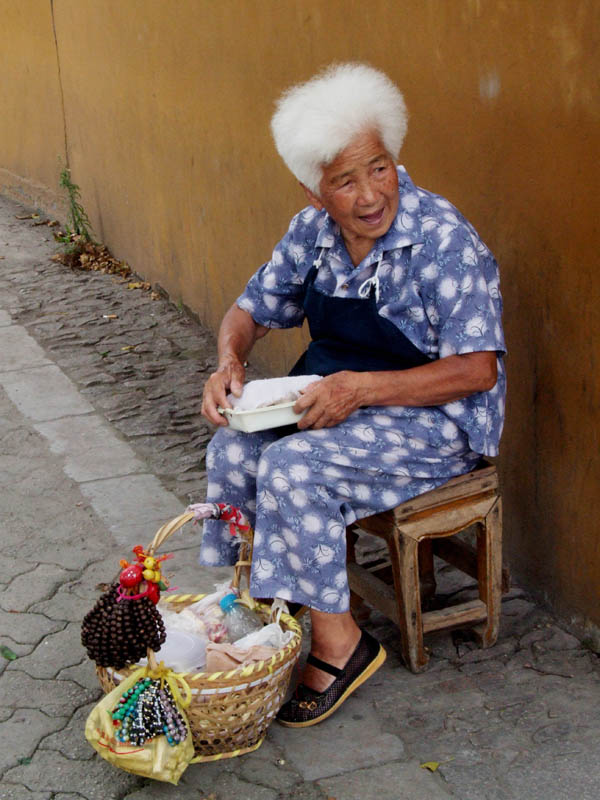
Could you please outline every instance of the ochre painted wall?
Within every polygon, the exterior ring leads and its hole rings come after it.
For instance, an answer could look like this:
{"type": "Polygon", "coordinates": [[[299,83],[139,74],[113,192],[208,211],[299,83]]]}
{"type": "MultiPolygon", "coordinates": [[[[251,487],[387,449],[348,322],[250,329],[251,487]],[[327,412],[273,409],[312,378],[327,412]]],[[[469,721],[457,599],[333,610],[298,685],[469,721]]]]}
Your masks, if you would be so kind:
{"type": "Polygon", "coordinates": [[[52,214],[61,213],[62,203],[57,191],[60,169],[66,164],[66,148],[57,52],[52,22],[51,3],[38,0],[0,0],[0,191],[32,204],[43,207],[52,214]]]}
{"type": "MultiPolygon", "coordinates": [[[[213,330],[254,269],[266,259],[304,197],[276,155],[267,124],[280,91],[334,60],[366,60],[385,71],[403,88],[412,119],[401,158],[417,183],[447,196],[468,216],[497,256],[501,267],[508,346],[509,402],[501,465],[505,503],[506,555],[515,575],[567,617],[595,632],[600,624],[600,543],[595,502],[600,474],[598,454],[599,378],[596,370],[600,283],[597,266],[600,102],[599,67],[600,5],[594,0],[372,0],[367,4],[353,0],[180,0],[176,4],[157,0],[18,0],[0,1],[2,69],[0,131],[0,179],[10,174],[25,194],[35,184],[56,191],[58,156],[66,156],[98,236],[148,280],[158,283],[196,312],[213,330]]],[[[299,334],[273,334],[257,349],[256,360],[274,374],[281,374],[300,348],[299,334]]]]}

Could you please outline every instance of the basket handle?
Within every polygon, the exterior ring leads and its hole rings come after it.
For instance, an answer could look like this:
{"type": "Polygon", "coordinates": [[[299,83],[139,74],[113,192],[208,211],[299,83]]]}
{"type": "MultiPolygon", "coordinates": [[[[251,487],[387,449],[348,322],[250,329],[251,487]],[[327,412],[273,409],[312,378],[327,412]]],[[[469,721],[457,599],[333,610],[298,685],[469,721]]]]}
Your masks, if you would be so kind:
{"type": "MultiPolygon", "coordinates": [[[[231,585],[234,589],[238,590],[243,576],[245,578],[247,587],[249,590],[250,582],[250,573],[252,550],[253,533],[251,529],[244,531],[240,530],[240,548],[238,560],[234,567],[234,574],[231,585]]],[[[153,555],[164,542],[188,522],[195,518],[194,512],[184,512],[163,525],[157,532],[148,550],[149,555],[153,555]]]]}
{"type": "Polygon", "coordinates": [[[152,542],[149,547],[148,552],[152,555],[156,552],[163,542],[165,541],[188,522],[194,519],[194,514],[190,512],[184,512],[163,525],[156,533],[152,542]]]}
{"type": "MultiPolygon", "coordinates": [[[[153,555],[157,551],[161,544],[186,524],[194,518],[194,514],[190,512],[184,512],[163,525],[157,532],[148,549],[148,554],[153,555]]],[[[154,652],[151,648],[147,648],[147,655],[148,665],[151,670],[157,669],[158,663],[154,652]]]]}
{"type": "Polygon", "coordinates": [[[246,586],[249,591],[250,585],[250,575],[252,552],[252,532],[248,531],[245,536],[242,536],[240,546],[238,560],[234,566],[234,574],[231,585],[235,590],[239,590],[242,578],[245,577],[246,586]]]}

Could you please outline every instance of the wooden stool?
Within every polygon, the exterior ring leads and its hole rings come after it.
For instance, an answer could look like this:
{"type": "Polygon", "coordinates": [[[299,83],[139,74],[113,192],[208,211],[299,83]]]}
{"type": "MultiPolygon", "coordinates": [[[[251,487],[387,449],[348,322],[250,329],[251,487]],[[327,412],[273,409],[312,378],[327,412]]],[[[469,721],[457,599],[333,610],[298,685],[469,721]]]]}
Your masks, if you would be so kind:
{"type": "Polygon", "coordinates": [[[497,640],[502,590],[508,591],[508,572],[503,585],[501,504],[496,467],[486,461],[481,468],[453,479],[436,489],[409,500],[392,510],[360,520],[348,529],[348,577],[352,593],[365,600],[398,625],[401,631],[403,657],[410,670],[416,673],[425,669],[429,659],[423,644],[423,635],[432,631],[463,626],[475,626],[475,632],[482,647],[491,647],[497,640]],[[478,580],[479,599],[431,611],[422,611],[423,588],[435,592],[433,561],[434,554],[478,580]],[[384,539],[387,543],[394,586],[376,576],[383,568],[356,564],[354,545],[357,537],[357,528],[384,539]],[[473,525],[477,525],[477,546],[475,550],[453,536],[473,525]]]}

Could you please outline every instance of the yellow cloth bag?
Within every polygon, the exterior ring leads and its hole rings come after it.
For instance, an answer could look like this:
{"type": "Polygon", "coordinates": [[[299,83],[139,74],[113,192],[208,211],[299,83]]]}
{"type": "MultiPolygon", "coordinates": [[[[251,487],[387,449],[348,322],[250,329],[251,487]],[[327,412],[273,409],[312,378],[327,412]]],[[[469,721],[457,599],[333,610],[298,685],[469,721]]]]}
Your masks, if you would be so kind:
{"type": "Polygon", "coordinates": [[[188,720],[183,709],[190,705],[191,692],[185,680],[179,675],[163,667],[162,662],[160,667],[154,670],[143,668],[137,670],[125,679],[96,705],[88,717],[85,728],[86,739],[105,760],[125,771],[157,780],[177,784],[181,776],[194,756],[194,748],[188,720]],[[159,735],[139,746],[135,746],[127,742],[121,742],[116,738],[112,712],[122,695],[139,680],[146,677],[166,681],[177,703],[179,712],[183,717],[187,730],[187,736],[181,743],[171,746],[164,735],[159,735]]]}

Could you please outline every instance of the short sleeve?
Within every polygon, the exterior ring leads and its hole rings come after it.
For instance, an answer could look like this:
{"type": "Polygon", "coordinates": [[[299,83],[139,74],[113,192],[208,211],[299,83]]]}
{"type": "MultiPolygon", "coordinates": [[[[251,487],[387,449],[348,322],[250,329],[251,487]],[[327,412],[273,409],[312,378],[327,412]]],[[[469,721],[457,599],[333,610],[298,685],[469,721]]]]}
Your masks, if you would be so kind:
{"type": "Polygon", "coordinates": [[[301,223],[300,214],[293,218],[287,233],[275,247],[270,260],[259,268],[250,279],[244,291],[236,302],[239,307],[249,313],[256,323],[271,328],[289,328],[301,325],[304,319],[304,312],[302,304],[302,292],[304,276],[299,273],[299,265],[303,263],[308,249],[304,241],[299,241],[299,228],[301,223]]]}
{"type": "Polygon", "coordinates": [[[438,334],[439,357],[482,351],[496,351],[500,356],[506,352],[501,319],[502,315],[502,300],[499,287],[498,267],[490,251],[467,225],[460,225],[443,235],[442,231],[436,256],[436,276],[426,302],[426,306],[430,321],[438,334]]]}

